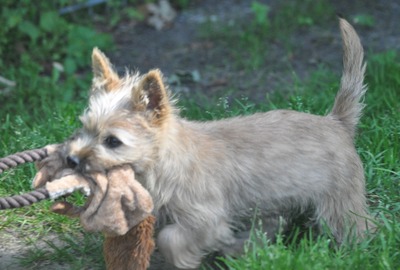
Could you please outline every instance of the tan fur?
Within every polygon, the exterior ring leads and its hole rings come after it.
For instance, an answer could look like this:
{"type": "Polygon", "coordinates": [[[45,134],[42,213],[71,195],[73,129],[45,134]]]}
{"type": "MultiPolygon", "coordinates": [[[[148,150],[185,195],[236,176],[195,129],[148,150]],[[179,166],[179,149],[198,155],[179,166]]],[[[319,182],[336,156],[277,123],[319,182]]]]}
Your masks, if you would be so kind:
{"type": "MultiPolygon", "coordinates": [[[[97,84],[93,85],[88,108],[81,118],[83,127],[70,142],[70,150],[65,153],[80,160],[75,169],[86,171],[104,170],[113,166],[128,163],[134,167],[137,179],[149,190],[155,205],[155,213],[158,218],[166,216],[168,222],[158,234],[158,246],[167,259],[178,268],[197,268],[205,254],[217,250],[233,255],[242,248],[243,240],[235,237],[234,230],[240,228],[243,220],[250,220],[256,208],[263,214],[264,226],[271,238],[277,233],[280,224],[289,224],[292,218],[300,214],[311,213],[308,217],[311,225],[321,226],[325,224],[340,243],[349,236],[362,237],[369,226],[365,195],[365,188],[363,168],[353,142],[356,125],[362,109],[360,101],[365,91],[364,80],[363,50],[356,32],[345,20],[339,20],[344,42],[344,67],[341,85],[332,111],[327,117],[286,110],[278,110],[241,117],[208,122],[198,122],[188,121],[179,117],[162,82],[160,71],[152,71],[145,75],[129,74],[119,79],[118,88],[108,91],[97,84]],[[117,147],[110,147],[107,143],[109,136],[118,138],[122,143],[117,147]],[[128,125],[115,127],[115,123],[124,121],[128,125]]],[[[95,72],[95,81],[105,75],[95,72]]]]}
{"type": "Polygon", "coordinates": [[[106,91],[110,91],[114,89],[117,89],[119,81],[118,76],[113,69],[107,57],[97,48],[96,47],[93,51],[92,56],[92,63],[93,73],[95,74],[95,78],[94,83],[101,84],[104,88],[106,91]]]}

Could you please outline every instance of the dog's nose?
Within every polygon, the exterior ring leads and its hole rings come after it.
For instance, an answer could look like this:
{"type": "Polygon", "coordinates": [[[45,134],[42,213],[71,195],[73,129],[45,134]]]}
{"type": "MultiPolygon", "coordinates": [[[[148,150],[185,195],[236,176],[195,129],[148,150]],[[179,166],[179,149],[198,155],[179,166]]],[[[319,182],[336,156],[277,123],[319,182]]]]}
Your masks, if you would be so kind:
{"type": "Polygon", "coordinates": [[[67,160],[67,165],[72,169],[74,169],[79,165],[80,161],[79,157],[73,155],[69,155],[68,157],[67,155],[66,162],[67,160]]]}

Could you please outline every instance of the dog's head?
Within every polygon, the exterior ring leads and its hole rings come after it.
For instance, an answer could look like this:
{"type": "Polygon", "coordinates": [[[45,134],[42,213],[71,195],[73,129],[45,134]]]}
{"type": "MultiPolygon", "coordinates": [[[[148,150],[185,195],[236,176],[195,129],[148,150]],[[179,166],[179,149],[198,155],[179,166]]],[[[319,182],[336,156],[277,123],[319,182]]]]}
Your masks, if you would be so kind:
{"type": "Polygon", "coordinates": [[[68,166],[82,172],[103,171],[115,166],[125,164],[131,164],[139,172],[149,166],[156,155],[157,143],[166,124],[173,113],[173,107],[169,99],[168,93],[162,79],[162,74],[157,70],[153,70],[144,75],[134,74],[127,74],[121,79],[114,70],[107,57],[99,50],[95,48],[92,55],[92,63],[94,76],[90,94],[88,107],[80,117],[83,127],[66,143],[65,156],[68,166]]]}

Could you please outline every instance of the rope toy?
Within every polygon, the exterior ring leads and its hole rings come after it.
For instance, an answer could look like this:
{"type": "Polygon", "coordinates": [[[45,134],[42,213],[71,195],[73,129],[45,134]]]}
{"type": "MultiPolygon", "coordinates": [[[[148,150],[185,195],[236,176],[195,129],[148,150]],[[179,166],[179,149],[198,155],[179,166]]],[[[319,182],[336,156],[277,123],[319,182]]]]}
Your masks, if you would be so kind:
{"type": "MultiPolygon", "coordinates": [[[[86,195],[90,195],[90,188],[87,181],[76,175],[72,176],[68,176],[65,174],[61,179],[54,181],[48,181],[51,179],[45,179],[49,182],[43,187],[40,187],[33,191],[20,195],[16,195],[8,197],[0,198],[0,210],[19,208],[26,206],[28,206],[45,199],[56,199],[65,195],[67,195],[77,190],[82,190],[86,195]]],[[[0,173],[4,172],[4,171],[26,163],[38,162],[48,158],[48,148],[38,148],[40,149],[35,149],[17,153],[0,159],[0,173]]],[[[56,212],[67,215],[69,213],[63,213],[60,211],[56,211],[52,208],[53,212],[56,212]]],[[[39,174],[34,178],[37,179],[39,175],[39,174]]]]}
{"type": "Polygon", "coordinates": [[[80,208],[65,201],[56,201],[52,206],[51,211],[71,217],[79,217],[82,225],[87,231],[99,231],[105,233],[105,240],[103,246],[103,251],[107,269],[130,269],[143,270],[148,268],[151,254],[154,249],[154,241],[153,236],[155,219],[151,214],[153,203],[149,194],[135,178],[133,169],[128,165],[117,167],[103,173],[94,173],[84,176],[67,167],[61,152],[62,145],[50,145],[43,148],[25,151],[0,159],[0,173],[24,163],[35,162],[39,169],[31,185],[37,190],[20,195],[0,198],[0,210],[23,207],[30,205],[44,199],[54,199],[71,194],[77,190],[84,192],[88,197],[86,204],[80,208]]]}

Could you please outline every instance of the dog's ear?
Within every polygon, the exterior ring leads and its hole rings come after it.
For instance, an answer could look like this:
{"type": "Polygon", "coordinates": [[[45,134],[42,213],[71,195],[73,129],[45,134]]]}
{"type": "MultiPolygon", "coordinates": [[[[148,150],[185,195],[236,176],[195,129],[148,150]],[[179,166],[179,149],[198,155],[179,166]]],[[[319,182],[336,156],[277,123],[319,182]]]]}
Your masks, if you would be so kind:
{"type": "Polygon", "coordinates": [[[114,70],[109,60],[98,48],[94,48],[92,54],[92,66],[94,78],[93,79],[93,90],[101,88],[108,92],[118,88],[119,78],[117,74],[114,70]]]}
{"type": "Polygon", "coordinates": [[[146,74],[142,77],[138,87],[132,90],[132,97],[133,109],[136,111],[140,111],[144,112],[150,116],[152,122],[156,124],[160,124],[166,118],[171,114],[172,108],[169,100],[169,96],[166,88],[163,82],[162,75],[159,70],[152,70],[146,74]]]}

